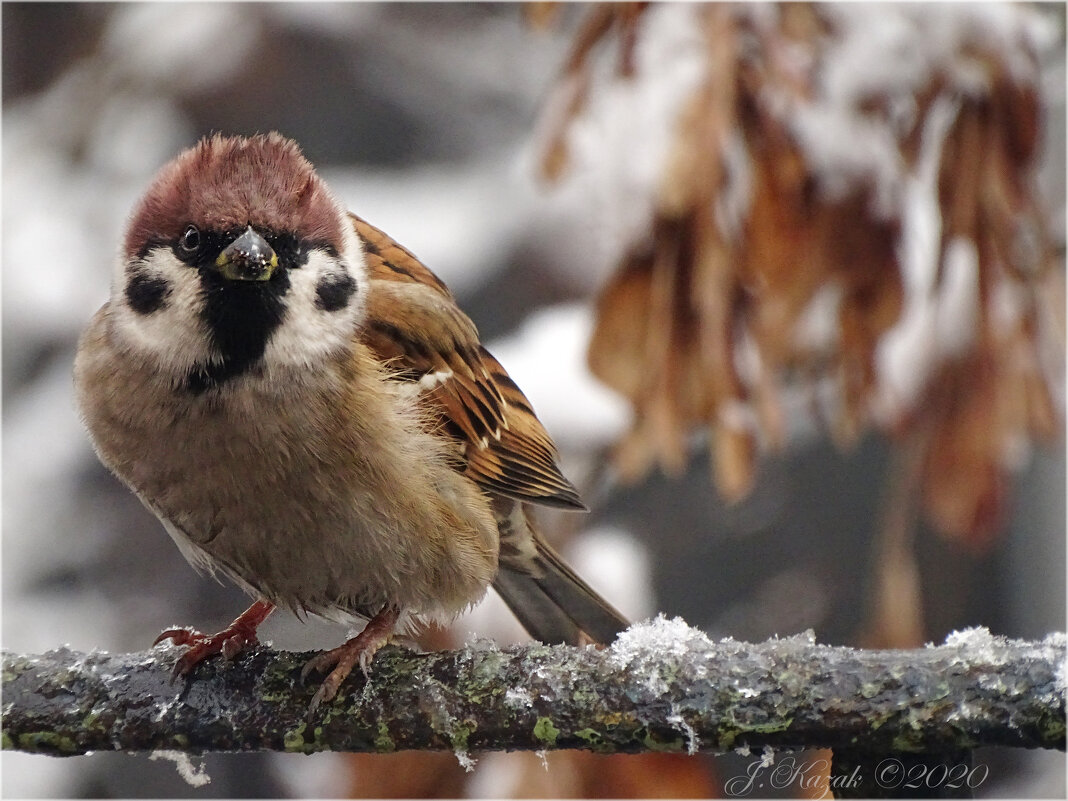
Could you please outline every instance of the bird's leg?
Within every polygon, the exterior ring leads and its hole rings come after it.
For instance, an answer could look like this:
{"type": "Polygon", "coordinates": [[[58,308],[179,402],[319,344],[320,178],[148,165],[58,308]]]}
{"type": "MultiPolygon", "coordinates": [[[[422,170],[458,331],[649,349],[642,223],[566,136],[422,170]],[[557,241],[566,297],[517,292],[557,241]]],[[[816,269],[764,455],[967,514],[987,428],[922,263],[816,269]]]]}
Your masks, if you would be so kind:
{"type": "Polygon", "coordinates": [[[257,601],[225,628],[214,635],[206,635],[192,628],[178,628],[165,630],[157,637],[153,644],[157,644],[166,639],[171,639],[176,645],[191,645],[189,649],[177,662],[174,669],[174,676],[187,675],[195,666],[208,657],[220,653],[227,659],[232,659],[245,649],[258,644],[256,633],[259,626],[275,610],[275,605],[266,601],[257,601]]]}
{"type": "Polygon", "coordinates": [[[303,681],[313,669],[321,673],[333,668],[313,697],[308,711],[309,717],[323,701],[328,702],[335,697],[342,682],[347,678],[354,666],[359,663],[366,677],[370,662],[377,650],[387,643],[391,637],[400,615],[400,610],[394,607],[387,606],[371,618],[360,633],[334,649],[322,652],[307,662],[300,675],[303,681]]]}

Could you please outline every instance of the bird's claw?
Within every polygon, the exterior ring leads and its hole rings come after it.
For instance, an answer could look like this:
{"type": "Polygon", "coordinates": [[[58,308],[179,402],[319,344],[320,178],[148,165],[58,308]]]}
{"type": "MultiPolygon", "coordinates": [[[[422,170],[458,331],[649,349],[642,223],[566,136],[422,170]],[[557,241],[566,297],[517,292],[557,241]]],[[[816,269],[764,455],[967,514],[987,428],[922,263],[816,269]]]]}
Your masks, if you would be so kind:
{"type": "Polygon", "coordinates": [[[341,685],[350,673],[355,662],[354,648],[343,646],[318,654],[305,664],[301,672],[302,684],[313,670],[320,673],[330,671],[313,696],[305,718],[310,721],[321,704],[330,702],[335,698],[341,685]]]}
{"type": "Polygon", "coordinates": [[[371,661],[376,653],[390,638],[399,616],[398,609],[386,608],[371,619],[361,633],[338,647],[318,654],[309,660],[300,672],[302,683],[311,671],[323,672],[330,671],[312,698],[306,717],[309,723],[320,704],[334,700],[340,687],[358,663],[367,678],[371,661]]]}
{"type": "Polygon", "coordinates": [[[300,678],[302,684],[305,683],[308,676],[312,671],[323,673],[337,664],[338,657],[335,653],[336,649],[321,652],[306,662],[301,671],[300,678]]]}
{"type": "Polygon", "coordinates": [[[165,630],[159,634],[152,644],[154,646],[159,644],[165,640],[170,639],[174,645],[178,646],[187,645],[200,640],[204,639],[206,635],[192,627],[179,627],[165,630]]]}
{"type": "Polygon", "coordinates": [[[222,654],[225,659],[232,660],[244,650],[260,644],[255,633],[242,626],[233,625],[213,635],[207,635],[191,627],[167,629],[154,640],[153,646],[169,638],[176,646],[190,646],[188,650],[178,659],[172,672],[174,678],[187,675],[204,659],[217,654],[222,654]]]}
{"type": "Polygon", "coordinates": [[[317,690],[310,701],[305,717],[306,721],[312,722],[315,714],[320,705],[324,702],[329,703],[336,695],[339,686],[328,687],[329,677],[328,680],[324,681],[317,690]]]}

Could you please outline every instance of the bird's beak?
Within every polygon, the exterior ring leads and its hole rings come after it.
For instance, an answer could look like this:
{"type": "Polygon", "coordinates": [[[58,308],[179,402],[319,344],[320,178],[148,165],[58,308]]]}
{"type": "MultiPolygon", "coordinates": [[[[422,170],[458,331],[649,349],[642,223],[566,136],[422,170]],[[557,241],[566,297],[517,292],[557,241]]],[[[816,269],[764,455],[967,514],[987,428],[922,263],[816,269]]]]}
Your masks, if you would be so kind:
{"type": "Polygon", "coordinates": [[[277,255],[263,237],[250,226],[242,234],[220,253],[215,262],[215,266],[224,278],[236,281],[265,281],[270,279],[278,264],[277,255]]]}

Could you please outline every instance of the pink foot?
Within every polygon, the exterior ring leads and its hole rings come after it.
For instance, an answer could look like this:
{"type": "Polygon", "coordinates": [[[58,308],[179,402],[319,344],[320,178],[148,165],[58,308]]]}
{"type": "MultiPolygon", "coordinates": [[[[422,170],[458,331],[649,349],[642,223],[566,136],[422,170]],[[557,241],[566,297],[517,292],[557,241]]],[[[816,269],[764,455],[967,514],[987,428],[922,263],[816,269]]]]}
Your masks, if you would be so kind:
{"type": "Polygon", "coordinates": [[[336,696],[340,686],[358,662],[366,676],[368,666],[376,652],[389,641],[399,617],[399,610],[387,606],[371,619],[359,634],[336,648],[322,652],[308,661],[302,670],[301,679],[305,680],[311,671],[330,672],[313,697],[308,710],[309,720],[321,703],[330,701],[336,696]]]}
{"type": "Polygon", "coordinates": [[[225,659],[234,659],[241,651],[258,644],[256,633],[258,627],[274,610],[274,605],[265,601],[258,601],[224,629],[213,635],[206,635],[190,627],[169,629],[161,633],[154,642],[153,646],[169,638],[177,645],[190,645],[190,649],[177,660],[173,671],[174,677],[187,675],[195,666],[208,657],[221,653],[225,659]]]}

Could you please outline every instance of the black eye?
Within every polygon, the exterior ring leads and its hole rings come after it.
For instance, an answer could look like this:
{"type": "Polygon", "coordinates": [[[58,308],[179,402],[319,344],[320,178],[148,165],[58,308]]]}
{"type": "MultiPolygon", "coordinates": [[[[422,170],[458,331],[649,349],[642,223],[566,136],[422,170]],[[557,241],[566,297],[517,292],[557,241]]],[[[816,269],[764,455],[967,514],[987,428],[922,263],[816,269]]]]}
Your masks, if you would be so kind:
{"type": "Polygon", "coordinates": [[[301,267],[307,261],[307,255],[302,247],[301,242],[295,235],[283,233],[268,237],[269,243],[278,256],[280,261],[288,267],[293,269],[301,267]]]}
{"type": "Polygon", "coordinates": [[[195,255],[201,246],[201,234],[195,225],[189,225],[185,230],[179,240],[179,248],[184,255],[195,255]]]}

